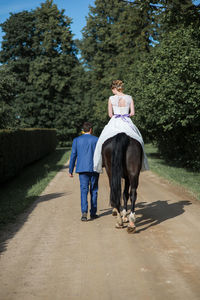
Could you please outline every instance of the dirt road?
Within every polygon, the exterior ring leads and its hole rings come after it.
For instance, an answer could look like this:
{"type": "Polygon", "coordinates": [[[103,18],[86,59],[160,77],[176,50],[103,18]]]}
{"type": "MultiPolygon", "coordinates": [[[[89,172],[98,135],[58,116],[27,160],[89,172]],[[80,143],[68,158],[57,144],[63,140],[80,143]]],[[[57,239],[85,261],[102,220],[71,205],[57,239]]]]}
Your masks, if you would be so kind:
{"type": "Polygon", "coordinates": [[[72,179],[67,176],[67,168],[60,171],[41,196],[28,211],[22,216],[17,224],[4,233],[1,237],[1,242],[0,273],[0,300],[71,300],[75,299],[88,300],[119,300],[123,299],[148,300],[200,299],[200,203],[167,183],[149,171],[141,174],[136,210],[137,220],[137,232],[133,234],[128,234],[125,229],[115,229],[115,217],[112,217],[109,205],[109,192],[106,174],[101,175],[98,204],[98,211],[100,218],[86,223],[80,221],[79,181],[77,175],[72,179]]]}

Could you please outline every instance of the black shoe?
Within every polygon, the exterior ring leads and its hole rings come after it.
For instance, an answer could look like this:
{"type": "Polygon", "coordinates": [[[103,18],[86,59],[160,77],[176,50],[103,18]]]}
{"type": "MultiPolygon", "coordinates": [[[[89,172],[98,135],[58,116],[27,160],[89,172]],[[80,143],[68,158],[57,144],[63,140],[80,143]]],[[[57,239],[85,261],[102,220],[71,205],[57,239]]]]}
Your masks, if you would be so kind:
{"type": "Polygon", "coordinates": [[[81,219],[81,221],[87,221],[87,214],[85,213],[83,213],[81,219]]]}
{"type": "Polygon", "coordinates": [[[99,217],[96,213],[95,215],[91,215],[91,219],[95,219],[99,218],[99,217]]]}

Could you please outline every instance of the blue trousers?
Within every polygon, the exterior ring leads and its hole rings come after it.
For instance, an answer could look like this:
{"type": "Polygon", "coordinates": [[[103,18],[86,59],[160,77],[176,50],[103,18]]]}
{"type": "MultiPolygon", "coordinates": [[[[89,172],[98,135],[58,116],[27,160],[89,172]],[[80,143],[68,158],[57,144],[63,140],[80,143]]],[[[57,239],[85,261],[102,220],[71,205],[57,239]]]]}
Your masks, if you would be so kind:
{"type": "Polygon", "coordinates": [[[88,212],[88,203],[87,198],[89,190],[90,188],[91,203],[90,216],[94,216],[96,214],[97,210],[97,203],[98,185],[99,173],[93,172],[82,172],[84,173],[79,173],[80,186],[81,194],[81,210],[82,214],[88,212]]]}

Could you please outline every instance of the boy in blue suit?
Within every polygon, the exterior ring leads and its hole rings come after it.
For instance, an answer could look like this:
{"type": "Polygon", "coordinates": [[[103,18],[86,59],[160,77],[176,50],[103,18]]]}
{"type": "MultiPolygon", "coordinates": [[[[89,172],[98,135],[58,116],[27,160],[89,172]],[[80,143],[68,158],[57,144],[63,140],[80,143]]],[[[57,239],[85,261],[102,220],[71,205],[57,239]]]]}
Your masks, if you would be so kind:
{"type": "Polygon", "coordinates": [[[98,185],[99,173],[93,171],[93,157],[96,145],[98,138],[92,135],[92,126],[90,122],[85,122],[83,125],[84,134],[80,136],[75,138],[73,141],[71,154],[69,168],[69,176],[73,178],[73,172],[76,160],[77,160],[76,167],[76,173],[79,173],[80,186],[81,192],[81,210],[82,214],[81,221],[87,221],[88,205],[87,196],[90,187],[91,201],[91,206],[90,215],[91,219],[95,219],[99,216],[96,214],[97,210],[97,201],[98,185]]]}

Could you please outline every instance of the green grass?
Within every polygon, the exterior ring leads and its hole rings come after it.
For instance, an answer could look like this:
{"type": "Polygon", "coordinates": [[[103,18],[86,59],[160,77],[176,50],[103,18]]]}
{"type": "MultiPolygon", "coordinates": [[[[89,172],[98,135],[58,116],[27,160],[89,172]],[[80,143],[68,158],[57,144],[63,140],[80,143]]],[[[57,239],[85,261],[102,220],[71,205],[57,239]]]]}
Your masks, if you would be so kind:
{"type": "Polygon", "coordinates": [[[155,172],[156,173],[160,176],[165,178],[171,182],[179,185],[183,187],[189,191],[193,196],[200,200],[200,173],[190,171],[186,169],[170,165],[165,161],[164,161],[158,153],[157,148],[151,144],[147,144],[146,146],[145,144],[145,150],[148,157],[148,159],[151,171],[155,172]]]}
{"type": "Polygon", "coordinates": [[[56,174],[63,166],[69,157],[70,153],[70,150],[66,148],[59,148],[54,152],[37,162],[33,164],[28,166],[21,171],[19,175],[10,181],[1,185],[0,188],[0,228],[11,222],[15,221],[16,217],[26,209],[42,192],[46,187],[50,181],[54,178],[56,174]]]}

